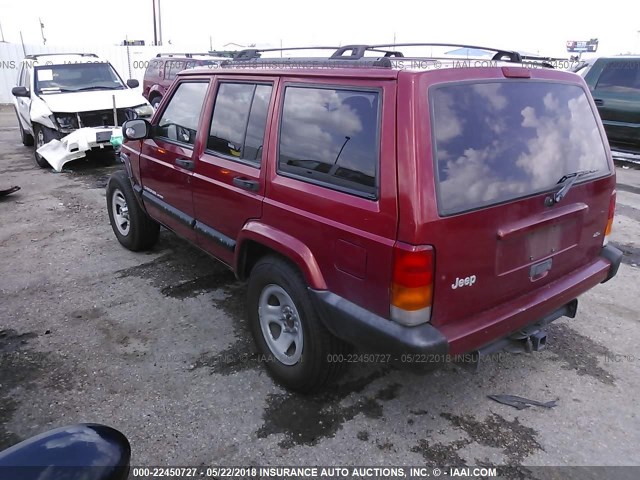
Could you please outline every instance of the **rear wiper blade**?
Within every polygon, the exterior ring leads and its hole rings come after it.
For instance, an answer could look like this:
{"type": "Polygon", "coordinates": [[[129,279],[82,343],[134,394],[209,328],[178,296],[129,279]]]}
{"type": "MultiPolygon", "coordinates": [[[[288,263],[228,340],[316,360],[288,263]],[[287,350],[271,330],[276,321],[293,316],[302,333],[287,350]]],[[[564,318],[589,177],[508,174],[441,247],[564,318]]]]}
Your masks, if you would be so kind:
{"type": "Polygon", "coordinates": [[[558,185],[562,184],[562,188],[555,193],[552,198],[552,204],[555,204],[561,201],[566,195],[573,185],[580,177],[597,172],[597,170],[581,170],[583,171],[578,171],[564,175],[559,179],[557,183],[558,185]]]}

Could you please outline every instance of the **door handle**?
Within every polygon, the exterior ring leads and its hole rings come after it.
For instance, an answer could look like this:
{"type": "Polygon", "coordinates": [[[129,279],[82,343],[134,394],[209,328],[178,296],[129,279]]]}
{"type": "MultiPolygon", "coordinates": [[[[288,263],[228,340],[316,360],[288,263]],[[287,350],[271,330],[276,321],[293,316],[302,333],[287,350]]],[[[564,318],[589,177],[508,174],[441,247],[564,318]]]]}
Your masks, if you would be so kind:
{"type": "Polygon", "coordinates": [[[251,180],[241,177],[237,177],[233,178],[233,180],[234,185],[247,190],[252,191],[257,191],[259,187],[259,183],[257,181],[251,180]]]}
{"type": "Polygon", "coordinates": [[[600,99],[595,99],[594,97],[594,102],[596,105],[597,106],[602,106],[604,105],[604,101],[600,99]]]}
{"type": "Polygon", "coordinates": [[[194,168],[194,161],[186,159],[176,159],[175,161],[177,165],[188,170],[193,170],[194,168]]]}

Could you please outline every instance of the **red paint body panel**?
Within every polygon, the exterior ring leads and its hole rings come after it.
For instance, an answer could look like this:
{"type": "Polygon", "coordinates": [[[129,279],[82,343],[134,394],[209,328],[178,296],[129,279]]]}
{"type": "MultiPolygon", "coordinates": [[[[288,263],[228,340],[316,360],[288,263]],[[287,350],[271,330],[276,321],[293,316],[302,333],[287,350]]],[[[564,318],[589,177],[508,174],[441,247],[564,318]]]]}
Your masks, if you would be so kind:
{"type": "MultiPolygon", "coordinates": [[[[176,209],[193,218],[194,211],[191,187],[190,183],[192,172],[176,165],[176,159],[182,158],[187,159],[192,158],[193,153],[190,149],[158,139],[148,139],[143,142],[140,157],[140,169],[142,173],[142,187],[176,209]]],[[[145,202],[145,206],[151,215],[164,225],[185,238],[193,242],[196,238],[193,229],[181,222],[153,203],[145,202]]]]}
{"type": "Polygon", "coordinates": [[[468,317],[462,321],[448,324],[439,329],[447,337],[451,354],[457,354],[476,350],[529,324],[538,320],[561,307],[598,284],[605,279],[610,266],[609,262],[598,256],[597,258],[582,268],[576,270],[541,289],[536,289],[522,296],[501,304],[480,314],[468,317]]]}
{"type": "Polygon", "coordinates": [[[237,267],[240,263],[240,253],[246,241],[252,241],[265,246],[289,259],[299,267],[310,287],[319,290],[325,290],[328,288],[319,265],[314,255],[308,246],[298,239],[289,234],[258,221],[249,221],[244,227],[239,236],[238,241],[239,248],[236,249],[235,260],[233,264],[237,267]]]}

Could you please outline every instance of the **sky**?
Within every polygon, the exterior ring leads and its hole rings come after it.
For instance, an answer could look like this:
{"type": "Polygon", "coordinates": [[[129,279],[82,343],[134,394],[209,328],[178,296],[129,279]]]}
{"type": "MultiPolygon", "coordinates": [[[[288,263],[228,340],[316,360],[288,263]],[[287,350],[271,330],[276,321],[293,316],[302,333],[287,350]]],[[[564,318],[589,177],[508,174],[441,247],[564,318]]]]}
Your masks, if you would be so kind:
{"type": "MultiPolygon", "coordinates": [[[[395,0],[391,1],[347,2],[343,0],[325,0],[321,2],[245,0],[208,2],[204,0],[160,0],[163,42],[169,49],[184,47],[200,50],[222,47],[226,44],[269,46],[345,45],[355,43],[394,43],[413,42],[463,43],[532,52],[552,56],[567,56],[565,44],[568,40],[600,39],[598,54],[640,53],[640,0],[609,0],[605,2],[566,2],[543,0],[524,2],[458,0],[445,2],[395,0]]],[[[153,42],[152,0],[111,0],[104,2],[69,0],[34,0],[30,1],[0,0],[0,25],[5,41],[19,43],[21,31],[26,44],[42,44],[39,17],[42,21],[47,45],[71,46],[80,42],[84,45],[117,45],[126,38],[153,42]]]]}

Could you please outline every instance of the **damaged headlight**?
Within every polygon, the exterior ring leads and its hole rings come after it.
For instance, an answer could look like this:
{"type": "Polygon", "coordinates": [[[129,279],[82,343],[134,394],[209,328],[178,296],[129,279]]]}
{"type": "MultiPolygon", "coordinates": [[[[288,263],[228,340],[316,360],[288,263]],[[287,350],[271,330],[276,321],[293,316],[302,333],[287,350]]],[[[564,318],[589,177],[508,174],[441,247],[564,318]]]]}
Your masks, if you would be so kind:
{"type": "Polygon", "coordinates": [[[136,114],[138,118],[147,118],[152,116],[154,112],[154,108],[147,104],[144,104],[139,106],[133,107],[133,110],[136,114]]]}
{"type": "Polygon", "coordinates": [[[78,129],[78,121],[76,113],[55,113],[54,116],[57,123],[62,131],[70,131],[78,129]]]}

